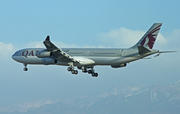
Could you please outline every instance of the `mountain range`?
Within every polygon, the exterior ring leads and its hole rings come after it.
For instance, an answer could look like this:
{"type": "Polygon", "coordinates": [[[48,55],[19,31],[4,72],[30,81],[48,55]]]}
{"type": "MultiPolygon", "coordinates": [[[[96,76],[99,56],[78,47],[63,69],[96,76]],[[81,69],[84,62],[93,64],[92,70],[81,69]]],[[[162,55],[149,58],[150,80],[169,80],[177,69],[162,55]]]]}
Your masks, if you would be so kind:
{"type": "Polygon", "coordinates": [[[179,114],[180,112],[180,80],[178,80],[178,81],[168,86],[160,85],[148,85],[144,84],[136,85],[130,85],[132,86],[122,84],[116,85],[113,86],[106,91],[100,92],[98,92],[92,95],[88,95],[76,96],[71,98],[67,98],[59,100],[47,100],[39,101],[39,103],[27,103],[22,105],[22,104],[17,105],[6,108],[0,108],[0,114],[93,114],[121,114],[119,113],[128,114],[179,114]]]}

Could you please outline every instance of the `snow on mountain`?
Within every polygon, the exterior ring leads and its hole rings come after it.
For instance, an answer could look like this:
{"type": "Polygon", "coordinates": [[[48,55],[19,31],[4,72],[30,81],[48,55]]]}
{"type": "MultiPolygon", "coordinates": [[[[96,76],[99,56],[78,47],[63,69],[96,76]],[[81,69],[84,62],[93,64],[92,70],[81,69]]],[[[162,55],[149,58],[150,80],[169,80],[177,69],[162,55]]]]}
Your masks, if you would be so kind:
{"type": "Polygon", "coordinates": [[[175,87],[180,87],[180,80],[179,80],[175,82],[171,84],[170,85],[170,86],[175,87]]]}
{"type": "Polygon", "coordinates": [[[107,114],[111,113],[116,114],[122,113],[145,114],[179,114],[180,110],[179,108],[180,106],[180,80],[169,86],[155,85],[150,85],[142,84],[133,86],[129,86],[122,84],[117,85],[113,86],[106,91],[102,92],[92,95],[86,95],[69,98],[58,100],[44,100],[43,102],[31,103],[27,103],[10,107],[11,108],[0,108],[0,113],[2,112],[11,114],[15,112],[17,113],[15,114],[37,114],[41,113],[52,114],[57,114],[61,113],[74,114],[74,113],[81,114],[90,114],[94,113],[103,114],[107,114]]]}

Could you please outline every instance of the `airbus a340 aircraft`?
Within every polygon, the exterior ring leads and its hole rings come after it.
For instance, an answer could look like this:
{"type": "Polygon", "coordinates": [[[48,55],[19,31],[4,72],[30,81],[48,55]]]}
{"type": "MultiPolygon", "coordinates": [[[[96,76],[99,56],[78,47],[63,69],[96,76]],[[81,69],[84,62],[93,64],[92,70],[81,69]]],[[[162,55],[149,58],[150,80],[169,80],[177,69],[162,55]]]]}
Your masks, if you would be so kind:
{"type": "Polygon", "coordinates": [[[47,37],[44,42],[43,42],[46,48],[47,49],[37,48],[29,48],[20,50],[16,52],[12,56],[13,59],[18,62],[23,63],[25,67],[23,71],[28,71],[27,65],[29,64],[33,64],[54,65],[59,65],[68,66],[67,70],[71,72],[73,74],[78,74],[78,71],[73,67],[77,67],[77,68],[82,70],[82,72],[91,74],[93,77],[97,77],[99,73],[95,73],[94,66],[101,65],[108,65],[112,67],[113,68],[117,68],[124,67],[129,63],[137,60],[142,59],[150,55],[158,53],[157,54],[157,56],[161,53],[171,52],[169,51],[165,51],[161,52],[158,50],[152,49],[156,39],[162,23],[154,23],[152,26],[138,42],[133,46],[127,49],[113,48],[59,48],[53,44],[50,40],[50,38],[48,35],[47,37]]]}

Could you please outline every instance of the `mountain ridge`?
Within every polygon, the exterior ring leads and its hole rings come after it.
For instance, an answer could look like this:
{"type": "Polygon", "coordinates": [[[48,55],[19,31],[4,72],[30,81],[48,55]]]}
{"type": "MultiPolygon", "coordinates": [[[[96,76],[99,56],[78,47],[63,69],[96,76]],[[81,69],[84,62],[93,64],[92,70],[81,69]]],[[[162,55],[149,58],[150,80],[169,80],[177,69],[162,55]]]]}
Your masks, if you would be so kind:
{"type": "Polygon", "coordinates": [[[179,108],[180,106],[180,80],[178,80],[178,81],[168,86],[158,85],[149,85],[143,84],[130,86],[123,84],[121,84],[115,85],[111,87],[106,91],[98,93],[95,95],[89,95],[75,96],[75,97],[58,100],[41,103],[42,105],[31,107],[25,108],[24,106],[24,110],[21,109],[16,107],[18,110],[13,109],[13,107],[6,109],[5,107],[3,111],[1,107],[0,109],[0,113],[4,114],[8,113],[9,114],[43,114],[60,114],[58,113],[67,114],[93,114],[91,113],[106,114],[112,113],[117,114],[121,113],[148,114],[179,114],[180,110],[179,108]]]}

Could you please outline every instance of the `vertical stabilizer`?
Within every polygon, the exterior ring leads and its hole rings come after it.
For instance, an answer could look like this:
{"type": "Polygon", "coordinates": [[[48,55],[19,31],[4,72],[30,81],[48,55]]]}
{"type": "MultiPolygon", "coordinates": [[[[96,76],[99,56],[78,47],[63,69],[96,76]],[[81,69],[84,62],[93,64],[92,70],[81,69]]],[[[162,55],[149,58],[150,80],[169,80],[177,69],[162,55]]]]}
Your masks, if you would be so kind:
{"type": "Polygon", "coordinates": [[[132,47],[133,48],[140,46],[142,46],[148,49],[152,49],[155,42],[157,36],[161,27],[162,23],[154,23],[151,27],[139,41],[139,42],[132,47]]]}

